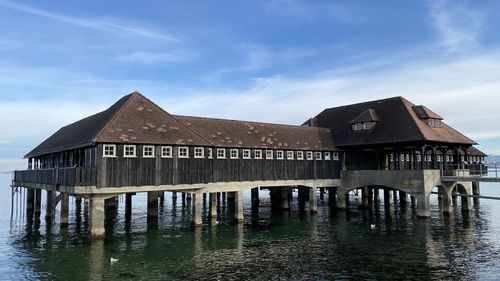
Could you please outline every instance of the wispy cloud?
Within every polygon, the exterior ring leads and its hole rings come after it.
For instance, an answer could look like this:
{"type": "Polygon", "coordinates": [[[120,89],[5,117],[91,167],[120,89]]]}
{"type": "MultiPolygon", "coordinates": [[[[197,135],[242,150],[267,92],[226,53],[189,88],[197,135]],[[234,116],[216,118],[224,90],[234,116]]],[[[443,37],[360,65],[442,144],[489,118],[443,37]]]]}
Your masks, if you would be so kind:
{"type": "Polygon", "coordinates": [[[446,47],[450,51],[454,51],[467,50],[479,46],[483,22],[483,16],[481,12],[467,5],[462,1],[432,0],[427,2],[431,16],[434,21],[435,27],[440,38],[440,43],[446,47]]]}
{"type": "Polygon", "coordinates": [[[41,9],[28,5],[17,2],[6,0],[0,0],[0,6],[21,12],[41,17],[48,19],[65,23],[82,27],[90,28],[105,32],[126,33],[151,39],[156,39],[171,43],[179,43],[180,39],[174,36],[159,32],[137,25],[131,25],[124,23],[115,22],[111,20],[91,18],[84,18],[65,15],[41,9]]]}
{"type": "Polygon", "coordinates": [[[193,59],[193,55],[184,54],[161,52],[137,51],[127,54],[121,54],[116,57],[116,60],[122,62],[131,63],[144,64],[148,65],[152,64],[175,63],[189,61],[193,59]]]}

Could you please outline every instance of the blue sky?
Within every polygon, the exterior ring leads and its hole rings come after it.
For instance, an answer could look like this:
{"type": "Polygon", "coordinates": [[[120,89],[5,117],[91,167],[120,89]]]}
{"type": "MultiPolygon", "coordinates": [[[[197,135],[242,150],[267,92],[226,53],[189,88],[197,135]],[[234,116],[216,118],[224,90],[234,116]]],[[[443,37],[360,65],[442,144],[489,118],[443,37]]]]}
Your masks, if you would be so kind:
{"type": "Polygon", "coordinates": [[[136,89],[172,113],[294,124],[298,124],[328,107],[393,96],[403,96],[417,104],[424,104],[444,116],[446,122],[479,142],[481,149],[490,154],[500,154],[500,50],[500,3],[496,1],[400,1],[319,1],[313,0],[217,1],[15,1],[0,0],[0,114],[0,123],[4,132],[0,137],[0,170],[23,167],[22,156],[60,127],[106,108],[119,98],[136,89]]]}

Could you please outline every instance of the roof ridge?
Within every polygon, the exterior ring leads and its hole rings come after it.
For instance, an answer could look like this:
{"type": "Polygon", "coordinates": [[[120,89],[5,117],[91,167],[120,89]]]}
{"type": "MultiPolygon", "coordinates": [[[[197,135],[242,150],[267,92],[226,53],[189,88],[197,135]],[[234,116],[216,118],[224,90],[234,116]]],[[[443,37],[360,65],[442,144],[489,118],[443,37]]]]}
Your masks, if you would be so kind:
{"type": "Polygon", "coordinates": [[[261,122],[244,120],[228,119],[221,118],[205,117],[196,116],[184,115],[173,115],[171,116],[177,117],[184,118],[182,117],[191,118],[204,119],[217,120],[224,121],[237,122],[241,122],[241,123],[245,122],[258,124],[269,125],[280,126],[285,127],[304,128],[304,129],[308,128],[308,129],[312,128],[321,129],[325,129],[329,130],[328,128],[322,127],[312,127],[297,125],[285,124],[275,123],[261,122]]]}
{"type": "Polygon", "coordinates": [[[361,102],[350,104],[343,105],[331,107],[325,109],[320,113],[315,117],[317,117],[318,116],[325,111],[332,109],[342,108],[347,107],[356,106],[370,103],[384,101],[390,100],[397,99],[407,100],[401,96],[395,96],[393,97],[385,98],[368,101],[361,102]]]}

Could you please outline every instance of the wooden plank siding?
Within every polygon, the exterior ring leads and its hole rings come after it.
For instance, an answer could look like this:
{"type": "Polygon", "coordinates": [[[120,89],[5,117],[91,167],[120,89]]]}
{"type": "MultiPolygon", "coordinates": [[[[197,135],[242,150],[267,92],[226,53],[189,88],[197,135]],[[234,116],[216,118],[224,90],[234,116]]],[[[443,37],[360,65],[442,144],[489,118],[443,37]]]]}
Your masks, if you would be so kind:
{"type": "Polygon", "coordinates": [[[254,159],[254,151],[251,152],[251,159],[241,159],[241,148],[239,152],[240,159],[229,159],[229,148],[226,153],[226,159],[216,159],[216,149],[214,149],[213,159],[208,158],[208,148],[204,148],[204,158],[194,158],[194,147],[189,147],[189,158],[178,158],[178,146],[173,146],[173,158],[161,158],[161,146],[155,146],[155,158],[142,157],[142,145],[136,145],[137,157],[127,158],[123,156],[123,144],[117,144],[117,157],[103,157],[103,145],[97,145],[97,164],[98,170],[97,187],[109,187],[155,185],[197,184],[197,183],[270,180],[327,179],[340,178],[341,161],[325,160],[302,160],[254,159]]]}

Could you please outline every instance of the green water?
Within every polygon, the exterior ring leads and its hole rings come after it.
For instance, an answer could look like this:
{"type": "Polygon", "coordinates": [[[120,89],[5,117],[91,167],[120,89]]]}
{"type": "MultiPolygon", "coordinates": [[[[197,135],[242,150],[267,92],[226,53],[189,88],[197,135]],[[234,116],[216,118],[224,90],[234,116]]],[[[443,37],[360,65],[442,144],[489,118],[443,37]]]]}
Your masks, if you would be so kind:
{"type": "MultiPolygon", "coordinates": [[[[432,201],[432,217],[428,219],[417,219],[410,206],[403,208],[396,205],[387,211],[382,205],[368,210],[359,210],[354,203],[347,212],[331,210],[326,201],[319,200],[319,211],[315,216],[299,211],[296,198],[292,200],[291,211],[272,213],[267,192],[261,191],[261,206],[258,214],[251,210],[249,193],[245,195],[245,224],[232,225],[229,206],[222,206],[218,225],[211,225],[207,220],[201,228],[190,227],[190,206],[183,206],[179,198],[174,205],[168,192],[160,213],[158,228],[149,230],[146,215],[146,196],[142,194],[134,195],[132,223],[126,224],[124,217],[124,203],[120,202],[118,212],[110,212],[106,223],[107,231],[105,240],[96,242],[87,240],[87,217],[84,207],[78,215],[73,201],[70,207],[70,226],[61,230],[57,223],[53,226],[47,226],[44,220],[28,220],[23,217],[20,209],[11,216],[11,192],[8,186],[10,178],[3,176],[0,182],[6,187],[1,190],[0,245],[0,279],[5,280],[271,280],[500,280],[500,274],[500,201],[484,200],[468,215],[463,215],[458,205],[450,216],[441,216],[436,197],[432,201]],[[111,258],[119,259],[112,264],[111,258]]],[[[482,184],[482,194],[500,196],[500,184],[482,184]]],[[[361,199],[353,197],[353,202],[361,199]]]]}

